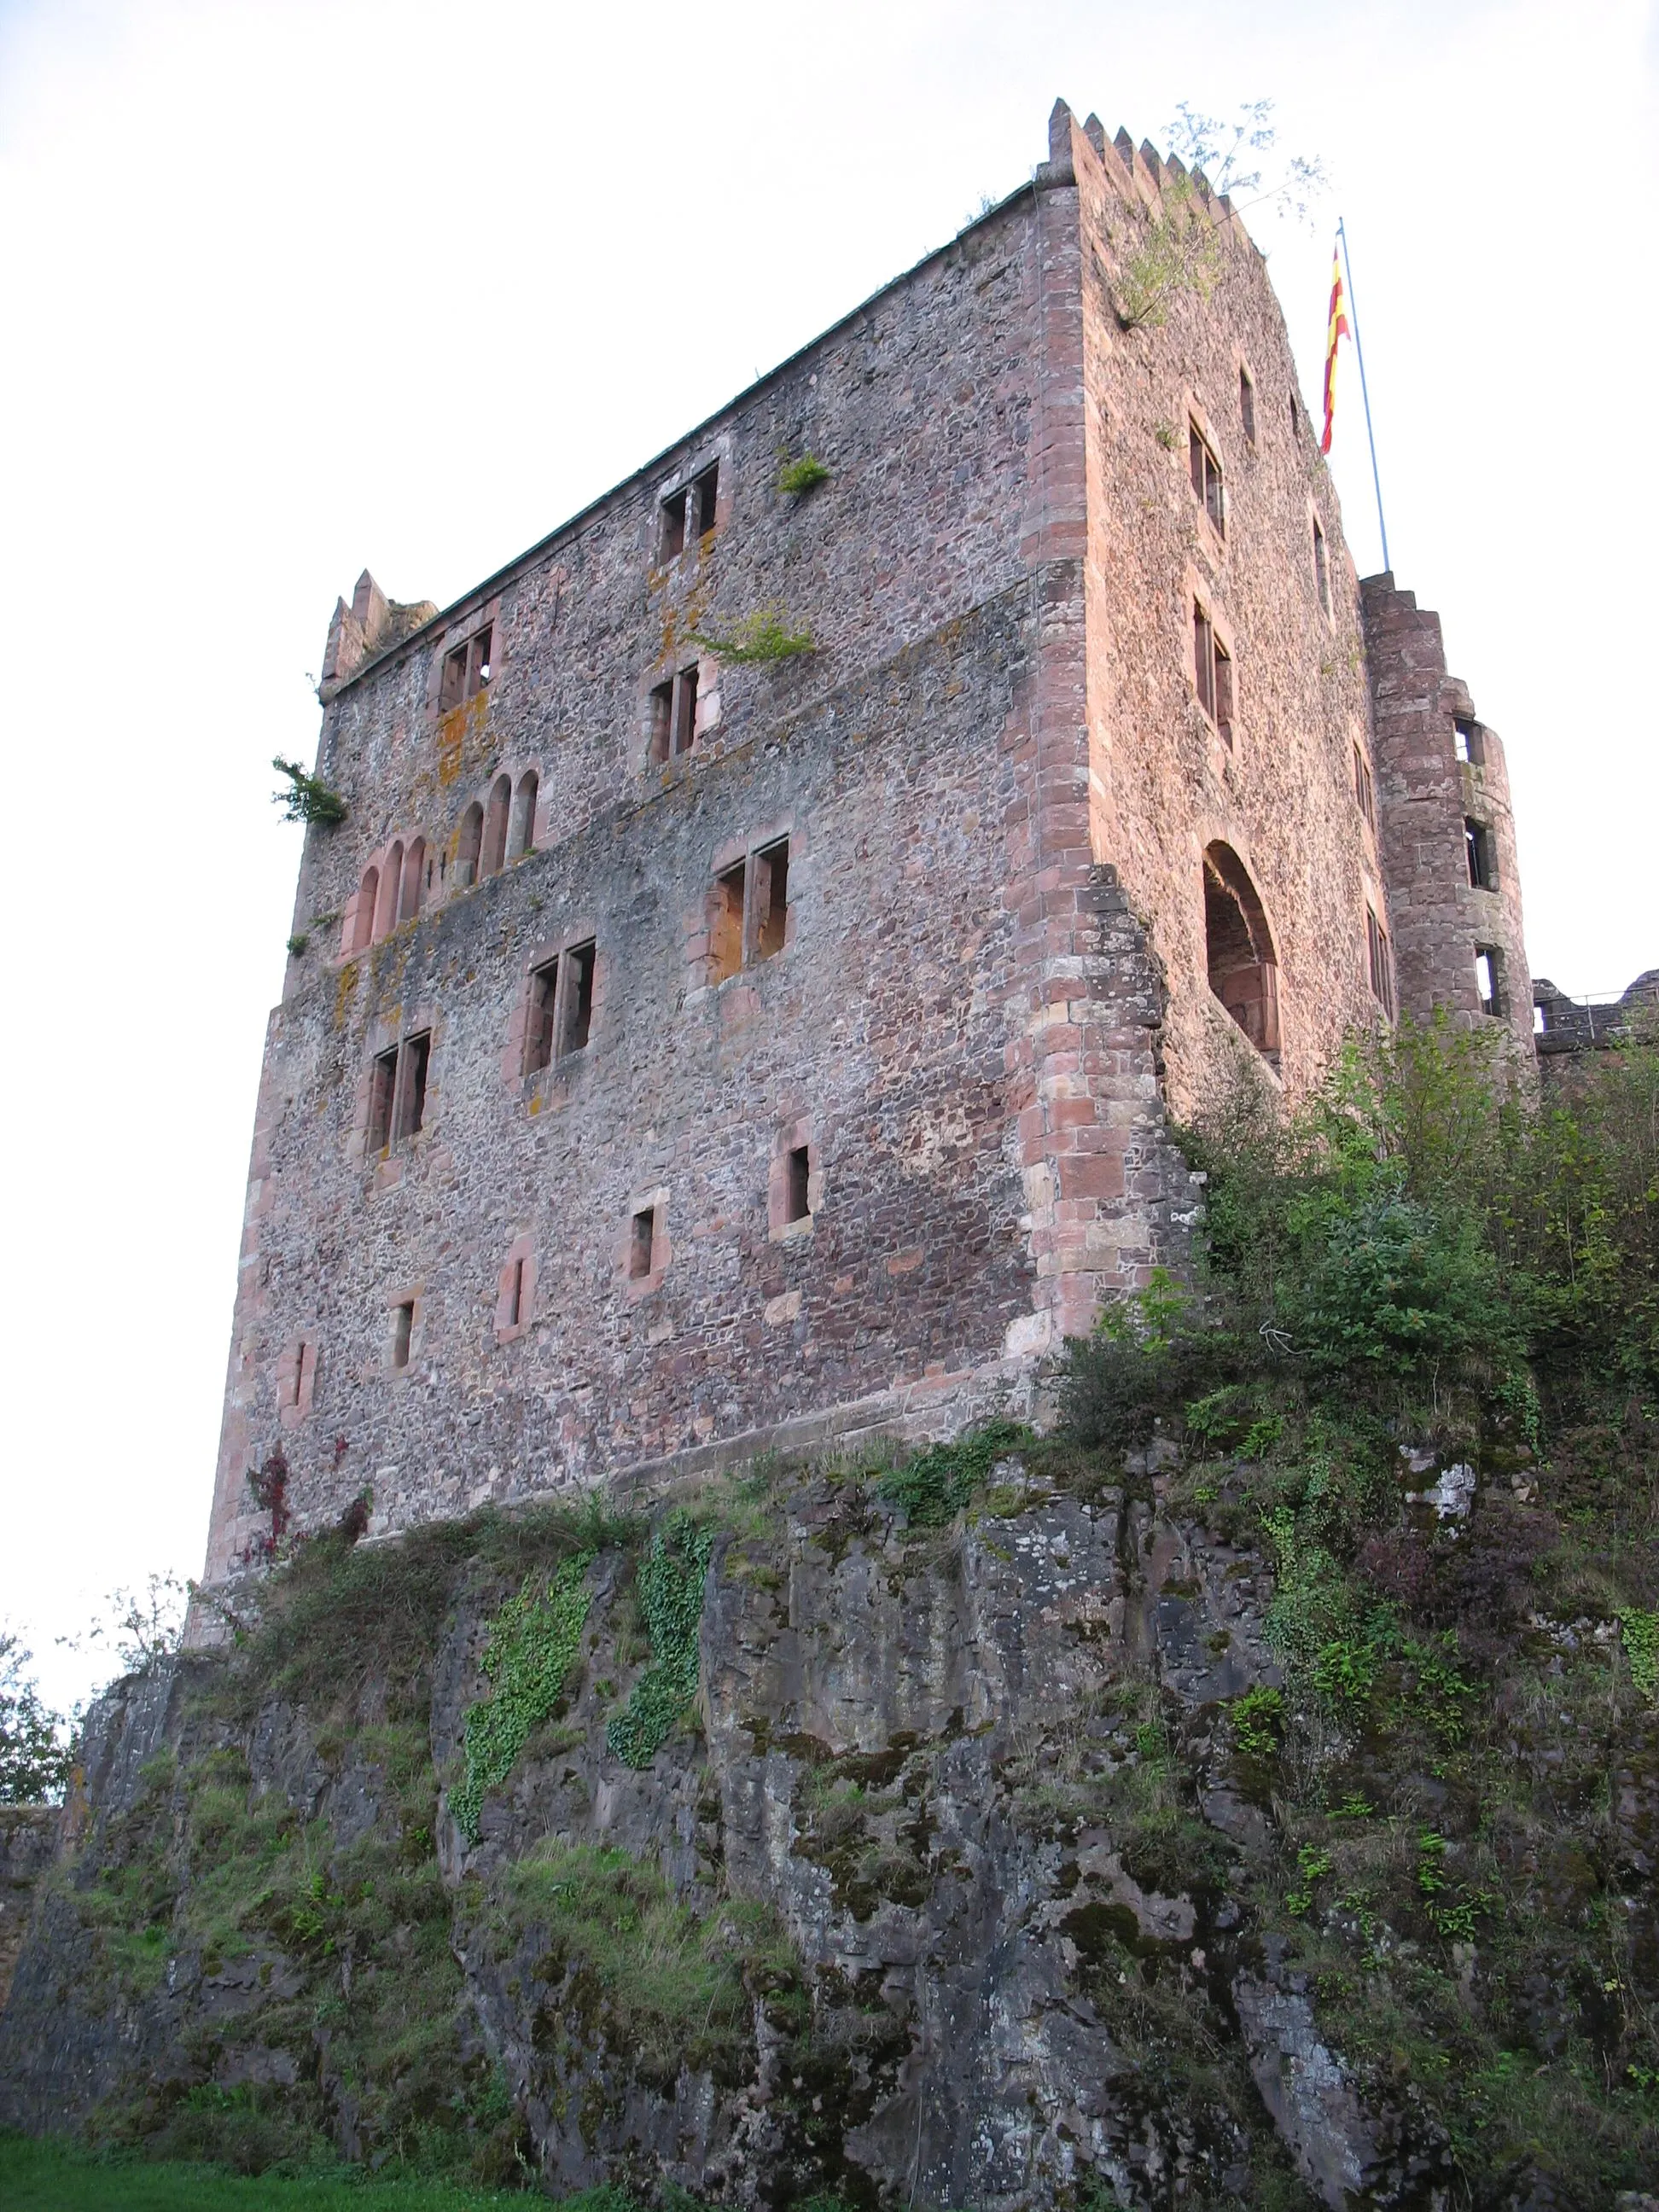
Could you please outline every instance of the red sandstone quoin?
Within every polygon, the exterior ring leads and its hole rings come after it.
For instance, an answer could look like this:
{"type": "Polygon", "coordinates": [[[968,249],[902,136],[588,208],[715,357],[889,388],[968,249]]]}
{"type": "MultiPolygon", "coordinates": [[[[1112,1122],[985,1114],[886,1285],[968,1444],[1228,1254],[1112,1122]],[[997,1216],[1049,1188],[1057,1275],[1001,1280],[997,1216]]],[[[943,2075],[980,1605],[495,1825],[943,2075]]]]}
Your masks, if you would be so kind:
{"type": "Polygon", "coordinates": [[[1358,584],[1262,260],[1224,197],[1059,104],[1036,179],[452,609],[394,605],[366,574],[330,626],[317,773],[346,800],[344,825],[308,831],[284,1000],[272,1015],[261,1087],[206,1579],[231,1576],[259,1533],[245,1475],[282,1443],[295,1528],[323,1524],[370,1487],[375,1530],[608,1478],[648,1485],[698,1465],[879,1428],[940,1433],[1001,1401],[1025,1405],[1041,1364],[1109,1297],[1181,1261],[1199,1195],[1167,1130],[1242,1064],[1289,1097],[1315,1083],[1348,1030],[1442,1006],[1530,1042],[1532,1007],[1503,752],[1444,665],[1437,623],[1384,576],[1358,584]],[[1136,326],[1120,309],[1154,224],[1193,220],[1213,238],[1214,287],[1173,290],[1136,326]],[[828,475],[792,493],[780,463],[811,457],[828,475]]]}

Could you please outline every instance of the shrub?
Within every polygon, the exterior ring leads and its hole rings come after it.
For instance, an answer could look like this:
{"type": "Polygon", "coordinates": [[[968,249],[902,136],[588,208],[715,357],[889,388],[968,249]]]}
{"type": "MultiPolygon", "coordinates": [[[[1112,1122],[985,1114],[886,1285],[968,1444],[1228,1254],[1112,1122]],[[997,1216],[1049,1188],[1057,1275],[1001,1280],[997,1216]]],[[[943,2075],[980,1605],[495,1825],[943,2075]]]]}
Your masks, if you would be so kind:
{"type": "Polygon", "coordinates": [[[988,1480],[997,1461],[1030,1441],[1030,1432],[1022,1424],[998,1419],[949,1442],[932,1445],[881,1476],[875,1486],[878,1497],[903,1513],[910,1527],[933,1528],[950,1521],[988,1480]]]}
{"type": "Polygon", "coordinates": [[[809,452],[782,466],[778,480],[780,492],[799,501],[830,478],[830,468],[815,455],[809,452]]]}
{"type": "Polygon", "coordinates": [[[273,802],[285,808],[285,819],[331,829],[345,820],[348,808],[340,794],[306,771],[301,763],[275,757],[271,765],[288,781],[288,787],[273,793],[273,802]]]}
{"type": "Polygon", "coordinates": [[[816,641],[810,628],[792,629],[781,607],[753,611],[730,635],[690,632],[691,641],[736,665],[769,664],[817,651],[816,641]]]}

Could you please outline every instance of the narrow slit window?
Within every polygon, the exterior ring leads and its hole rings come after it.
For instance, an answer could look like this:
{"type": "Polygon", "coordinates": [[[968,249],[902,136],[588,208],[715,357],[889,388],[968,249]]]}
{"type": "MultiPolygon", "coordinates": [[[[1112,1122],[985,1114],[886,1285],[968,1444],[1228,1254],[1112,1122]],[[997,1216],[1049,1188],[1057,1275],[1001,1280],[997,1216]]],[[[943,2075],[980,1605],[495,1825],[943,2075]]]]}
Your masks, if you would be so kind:
{"type": "Polygon", "coordinates": [[[631,1224],[629,1269],[630,1279],[637,1280],[648,1277],[652,1271],[654,1241],[654,1208],[646,1208],[634,1213],[631,1224]]]}
{"type": "Polygon", "coordinates": [[[715,526],[719,473],[717,464],[710,466],[696,479],[693,487],[696,503],[696,528],[699,538],[708,535],[715,526]]]}
{"type": "Polygon", "coordinates": [[[1224,504],[1222,471],[1212,449],[1195,423],[1189,419],[1189,465],[1194,495],[1219,535],[1224,533],[1224,504]]]}
{"type": "Polygon", "coordinates": [[[401,1095],[398,1112],[398,1135],[401,1138],[417,1134],[423,1127],[431,1038],[429,1032],[422,1032],[406,1040],[401,1053],[401,1095]]]}
{"type": "Polygon", "coordinates": [[[509,1328],[518,1328],[522,1315],[525,1262],[521,1256],[514,1260],[508,1272],[505,1305],[505,1325],[509,1328]]]}
{"type": "Polygon", "coordinates": [[[686,544],[689,489],[683,487],[663,501],[661,509],[660,558],[663,563],[674,559],[683,551],[686,544]]]}
{"type": "Polygon", "coordinates": [[[556,958],[532,970],[529,978],[528,1004],[526,1009],[525,1069],[526,1075],[538,1073],[550,1065],[553,1056],[554,1027],[559,963],[556,958]]]}
{"type": "Polygon", "coordinates": [[[594,940],[573,948],[564,957],[567,964],[566,1000],[563,1013],[564,1033],[560,1043],[558,1057],[564,1058],[585,1048],[589,1042],[592,1026],[596,949],[594,940]]]}
{"type": "Polygon", "coordinates": [[[1231,749],[1234,710],[1233,698],[1232,665],[1231,658],[1218,640],[1214,640],[1214,717],[1218,732],[1231,749]]]}
{"type": "Polygon", "coordinates": [[[809,1218],[810,1162],[809,1149],[805,1145],[791,1148],[787,1159],[786,1219],[788,1223],[809,1218]]]}
{"type": "Polygon", "coordinates": [[[764,959],[781,951],[786,944],[787,921],[788,841],[784,840],[760,850],[756,858],[755,896],[757,910],[755,940],[756,957],[764,959]]]}
{"type": "Polygon", "coordinates": [[[1195,605],[1194,613],[1194,662],[1199,702],[1205,713],[1213,720],[1215,714],[1213,636],[1212,626],[1202,609],[1195,605]]]}
{"type": "Polygon", "coordinates": [[[672,750],[677,755],[690,750],[695,743],[699,670],[694,664],[679,673],[675,687],[672,750]]]}
{"type": "Polygon", "coordinates": [[[718,876],[714,890],[709,930],[709,981],[717,984],[738,972],[743,963],[747,863],[741,862],[718,876]]]}
{"type": "Polygon", "coordinates": [[[1467,860],[1470,887],[1490,890],[1496,887],[1495,870],[1493,866],[1491,832],[1487,825],[1467,817],[1464,823],[1467,860]]]}
{"type": "Polygon", "coordinates": [[[297,1347],[294,1364],[292,1389],[288,1403],[297,1408],[301,1403],[305,1386],[307,1357],[312,1354],[312,1348],[303,1338],[297,1347]]]}
{"type": "Polygon", "coordinates": [[[391,1137],[392,1104],[396,1084],[398,1054],[396,1048],[377,1055],[372,1065],[368,1141],[369,1152],[378,1152],[386,1147],[391,1137]]]}
{"type": "Polygon", "coordinates": [[[1375,830],[1376,824],[1374,784],[1371,770],[1359,745],[1356,743],[1353,748],[1355,801],[1367,823],[1375,830]]]}
{"type": "Polygon", "coordinates": [[[1317,593],[1322,611],[1328,616],[1332,611],[1329,585],[1328,554],[1325,534],[1316,516],[1312,523],[1314,568],[1317,593]]]}
{"type": "Polygon", "coordinates": [[[411,1301],[398,1304],[393,1310],[392,1362],[394,1370],[406,1369],[410,1360],[415,1304],[411,1301]]]}
{"type": "Polygon", "coordinates": [[[1388,937],[1374,911],[1368,905],[1366,912],[1368,958],[1370,983],[1372,994],[1391,1015],[1395,1007],[1388,937]]]}
{"type": "Polygon", "coordinates": [[[1254,386],[1248,371],[1241,366],[1239,372],[1239,401],[1242,428],[1247,441],[1254,447],[1256,438],[1254,386]]]}

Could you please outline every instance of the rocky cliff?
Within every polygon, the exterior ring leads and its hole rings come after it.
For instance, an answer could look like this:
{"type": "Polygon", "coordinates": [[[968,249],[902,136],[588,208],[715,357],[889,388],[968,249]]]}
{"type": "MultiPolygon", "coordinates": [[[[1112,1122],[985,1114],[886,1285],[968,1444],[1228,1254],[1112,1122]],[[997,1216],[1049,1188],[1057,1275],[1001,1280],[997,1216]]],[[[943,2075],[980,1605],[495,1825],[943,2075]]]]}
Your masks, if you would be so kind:
{"type": "MultiPolygon", "coordinates": [[[[1165,1442],[1103,1467],[1076,1449],[996,1436],[896,1469],[759,1470],[641,1522],[547,1510],[447,1525],[386,1546],[315,1541],[239,1625],[240,1644],[119,1682],[89,1716],[63,1858],[40,1898],[0,2029],[0,2121],[36,2131],[73,2127],[252,2167],[322,2152],[570,2189],[604,2181],[733,2203],[1021,2206],[1607,2204],[1659,2140],[1633,2091],[1586,2159],[1587,2196],[1522,2136],[1471,2132],[1500,2124],[1502,1960],[1471,1791],[1477,1690],[1403,1670],[1386,1731],[1292,1711],[1283,1621],[1297,1563],[1239,1501],[1239,1472],[1195,1484],[1165,1442]],[[1450,2066],[1492,2075],[1479,2105],[1448,2094],[1450,2066]]],[[[1533,1996],[1527,2074],[1582,2055],[1650,1947],[1651,1751],[1613,1780],[1605,1881],[1560,1822],[1530,1834],[1533,1911],[1624,1959],[1591,1999],[1566,1967],[1533,1996]]],[[[1515,1710],[1492,1723],[1519,1761],[1551,1755],[1515,1710]]]]}

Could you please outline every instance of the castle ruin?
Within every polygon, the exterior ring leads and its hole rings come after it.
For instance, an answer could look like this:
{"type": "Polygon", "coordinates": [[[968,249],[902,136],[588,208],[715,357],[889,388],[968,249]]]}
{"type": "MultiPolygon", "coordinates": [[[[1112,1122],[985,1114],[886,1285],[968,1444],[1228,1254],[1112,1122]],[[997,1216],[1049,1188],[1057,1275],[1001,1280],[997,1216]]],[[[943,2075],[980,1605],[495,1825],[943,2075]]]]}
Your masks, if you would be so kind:
{"type": "Polygon", "coordinates": [[[1043,1360],[1159,1263],[1180,1263],[1199,1194],[1168,1132],[1246,1061],[1289,1100],[1318,1080],[1347,1030],[1442,1007],[1533,1044],[1516,853],[1501,745],[1445,665],[1438,622],[1385,575],[1358,580],[1264,263],[1224,197],[1059,103],[1036,177],[671,448],[447,610],[391,604],[367,573],[329,629],[317,775],[347,811],[307,831],[283,1000],[270,1017],[205,1579],[222,1582],[270,1528],[246,1478],[281,1451],[295,1528],[324,1526],[368,1490],[376,1530],[606,1479],[647,1488],[714,1462],[875,1431],[939,1434],[1000,1402],[1024,1406],[1043,1360]]]}

